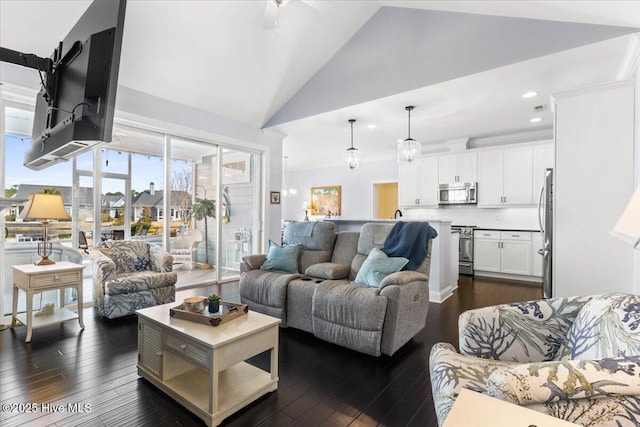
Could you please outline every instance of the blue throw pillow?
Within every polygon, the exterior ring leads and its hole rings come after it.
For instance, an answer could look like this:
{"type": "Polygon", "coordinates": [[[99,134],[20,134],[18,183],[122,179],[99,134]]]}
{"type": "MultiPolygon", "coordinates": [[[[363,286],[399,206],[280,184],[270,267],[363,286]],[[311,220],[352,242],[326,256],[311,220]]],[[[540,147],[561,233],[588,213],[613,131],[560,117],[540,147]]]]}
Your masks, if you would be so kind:
{"type": "Polygon", "coordinates": [[[384,278],[390,274],[401,270],[409,261],[407,258],[401,257],[389,257],[383,252],[380,249],[374,248],[370,253],[360,269],[354,282],[360,285],[372,287],[378,287],[384,278]]]}
{"type": "Polygon", "coordinates": [[[280,246],[271,241],[270,241],[267,255],[265,261],[261,267],[262,270],[275,271],[279,271],[291,273],[298,273],[298,265],[299,245],[292,245],[280,246]]]}

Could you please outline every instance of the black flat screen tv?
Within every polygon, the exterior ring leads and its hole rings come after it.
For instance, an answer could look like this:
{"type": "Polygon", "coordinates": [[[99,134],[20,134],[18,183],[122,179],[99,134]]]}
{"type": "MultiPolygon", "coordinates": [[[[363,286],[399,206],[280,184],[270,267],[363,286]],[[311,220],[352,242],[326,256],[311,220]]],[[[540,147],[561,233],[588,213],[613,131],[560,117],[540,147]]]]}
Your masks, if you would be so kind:
{"type": "Polygon", "coordinates": [[[51,66],[49,71],[40,70],[42,86],[36,102],[31,149],[25,154],[24,165],[29,168],[39,170],[61,161],[67,160],[89,149],[95,144],[111,141],[124,23],[126,0],[95,0],[81,17],[56,49],[48,62],[51,66]]]}

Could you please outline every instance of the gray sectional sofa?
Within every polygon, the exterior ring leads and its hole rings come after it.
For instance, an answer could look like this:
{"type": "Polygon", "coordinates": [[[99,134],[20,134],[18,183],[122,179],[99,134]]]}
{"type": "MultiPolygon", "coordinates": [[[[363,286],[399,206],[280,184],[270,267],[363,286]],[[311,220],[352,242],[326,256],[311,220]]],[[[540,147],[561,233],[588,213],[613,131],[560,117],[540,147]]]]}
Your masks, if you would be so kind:
{"type": "Polygon", "coordinates": [[[425,326],[429,302],[428,276],[430,267],[431,243],[429,243],[426,257],[417,271],[399,271],[386,276],[377,287],[367,287],[353,283],[373,248],[381,248],[394,223],[366,223],[360,232],[336,232],[333,222],[301,223],[291,223],[284,231],[284,245],[299,245],[297,272],[267,271],[261,268],[266,260],[267,255],[250,255],[243,258],[239,288],[242,303],[247,304],[250,309],[280,318],[284,327],[292,327],[309,332],[321,339],[364,353],[376,356],[393,354],[425,326]]]}

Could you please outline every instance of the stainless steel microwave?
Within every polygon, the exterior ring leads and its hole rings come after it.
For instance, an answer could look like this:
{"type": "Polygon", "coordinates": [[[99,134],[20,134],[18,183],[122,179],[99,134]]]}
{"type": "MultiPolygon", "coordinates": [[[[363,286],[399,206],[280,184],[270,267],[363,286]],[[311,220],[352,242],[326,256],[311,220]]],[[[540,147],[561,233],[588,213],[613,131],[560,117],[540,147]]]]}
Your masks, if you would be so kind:
{"type": "Polygon", "coordinates": [[[453,184],[440,184],[438,194],[438,204],[442,205],[451,204],[477,204],[477,183],[457,183],[453,184]]]}

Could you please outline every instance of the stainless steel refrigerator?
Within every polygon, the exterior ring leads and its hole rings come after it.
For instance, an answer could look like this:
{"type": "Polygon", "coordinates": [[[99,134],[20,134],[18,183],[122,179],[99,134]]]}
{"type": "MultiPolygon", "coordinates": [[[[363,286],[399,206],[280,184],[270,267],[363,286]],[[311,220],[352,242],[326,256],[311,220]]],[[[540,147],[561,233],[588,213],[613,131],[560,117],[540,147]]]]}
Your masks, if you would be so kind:
{"type": "Polygon", "coordinates": [[[541,189],[538,204],[538,215],[540,230],[542,234],[542,248],[538,249],[538,253],[543,256],[543,292],[544,298],[550,298],[553,296],[552,269],[553,231],[553,169],[549,168],[545,170],[543,187],[541,189]]]}

